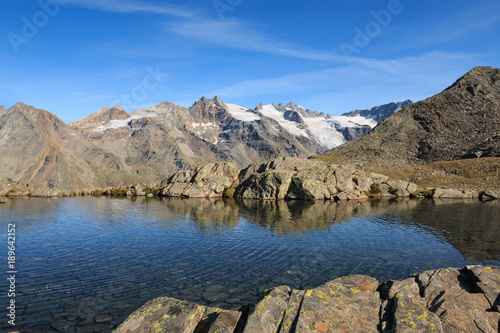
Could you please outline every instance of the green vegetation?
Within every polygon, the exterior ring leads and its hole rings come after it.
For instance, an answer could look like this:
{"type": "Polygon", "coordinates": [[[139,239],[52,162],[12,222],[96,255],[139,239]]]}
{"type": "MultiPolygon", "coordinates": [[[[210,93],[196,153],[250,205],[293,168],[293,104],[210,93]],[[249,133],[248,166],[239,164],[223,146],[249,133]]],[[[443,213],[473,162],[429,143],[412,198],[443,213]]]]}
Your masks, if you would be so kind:
{"type": "Polygon", "coordinates": [[[391,186],[390,185],[388,192],[393,195],[398,195],[399,189],[395,188],[391,186]]]}
{"type": "Polygon", "coordinates": [[[370,186],[370,192],[373,194],[377,194],[381,192],[380,184],[378,183],[372,183],[370,186]]]}

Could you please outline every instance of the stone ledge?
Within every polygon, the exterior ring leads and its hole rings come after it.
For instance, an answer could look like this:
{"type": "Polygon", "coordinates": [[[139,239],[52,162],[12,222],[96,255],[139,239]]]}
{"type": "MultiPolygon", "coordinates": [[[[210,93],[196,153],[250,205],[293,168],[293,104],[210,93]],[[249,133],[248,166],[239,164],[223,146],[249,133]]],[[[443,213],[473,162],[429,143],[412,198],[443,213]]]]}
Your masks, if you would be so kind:
{"type": "Polygon", "coordinates": [[[307,291],[291,289],[287,286],[275,287],[265,292],[257,303],[246,307],[241,311],[231,311],[203,306],[166,297],[159,297],[149,302],[129,316],[115,332],[238,333],[343,332],[488,332],[495,333],[499,332],[500,315],[500,267],[492,266],[468,266],[462,269],[450,268],[433,270],[413,275],[405,279],[380,283],[375,279],[367,276],[355,275],[338,278],[323,285],[307,291]]]}

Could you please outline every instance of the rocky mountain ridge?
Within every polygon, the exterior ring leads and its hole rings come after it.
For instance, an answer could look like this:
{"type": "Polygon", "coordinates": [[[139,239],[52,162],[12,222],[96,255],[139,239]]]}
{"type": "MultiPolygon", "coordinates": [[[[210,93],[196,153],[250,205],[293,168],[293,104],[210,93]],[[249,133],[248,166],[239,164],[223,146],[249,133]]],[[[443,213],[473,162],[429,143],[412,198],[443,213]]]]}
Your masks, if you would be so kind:
{"type": "Polygon", "coordinates": [[[394,113],[414,103],[410,100],[405,100],[404,102],[392,103],[387,104],[363,110],[357,110],[342,114],[342,116],[348,116],[352,117],[357,116],[361,116],[366,118],[375,120],[377,123],[383,121],[394,113]]]}
{"type": "Polygon", "coordinates": [[[306,157],[324,152],[332,146],[345,142],[345,138],[367,132],[375,122],[358,117],[335,117],[305,109],[294,104],[260,105],[254,109],[224,103],[219,97],[211,99],[202,98],[189,108],[166,102],[130,114],[118,106],[102,109],[81,120],[67,124],[49,112],[19,103],[7,109],[0,107],[0,159],[4,166],[0,171],[0,176],[20,185],[36,189],[77,189],[124,185],[134,183],[158,183],[179,169],[185,169],[202,163],[220,161],[235,161],[240,168],[255,162],[285,156],[306,157]]]}
{"type": "Polygon", "coordinates": [[[405,168],[440,161],[449,161],[467,158],[488,157],[500,157],[500,69],[489,67],[475,67],[442,92],[427,99],[408,106],[379,123],[373,130],[357,139],[335,148],[318,158],[333,163],[351,163],[365,168],[376,167],[405,168]]]}

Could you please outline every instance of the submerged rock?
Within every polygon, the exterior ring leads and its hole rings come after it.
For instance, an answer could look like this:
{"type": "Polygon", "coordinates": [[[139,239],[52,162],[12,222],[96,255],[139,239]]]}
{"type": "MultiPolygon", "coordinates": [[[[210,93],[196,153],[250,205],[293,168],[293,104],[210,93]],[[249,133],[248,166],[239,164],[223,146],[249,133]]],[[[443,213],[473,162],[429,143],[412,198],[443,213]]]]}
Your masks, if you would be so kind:
{"type": "Polygon", "coordinates": [[[468,266],[463,269],[450,268],[428,271],[397,281],[386,281],[380,284],[376,279],[361,275],[355,275],[339,278],[311,290],[298,290],[283,286],[273,288],[265,292],[261,299],[246,312],[230,311],[205,307],[184,301],[180,301],[166,297],[161,297],[149,302],[129,316],[115,332],[234,332],[255,333],[276,332],[280,333],[307,332],[466,332],[499,332],[500,314],[500,267],[488,266],[468,266]]]}

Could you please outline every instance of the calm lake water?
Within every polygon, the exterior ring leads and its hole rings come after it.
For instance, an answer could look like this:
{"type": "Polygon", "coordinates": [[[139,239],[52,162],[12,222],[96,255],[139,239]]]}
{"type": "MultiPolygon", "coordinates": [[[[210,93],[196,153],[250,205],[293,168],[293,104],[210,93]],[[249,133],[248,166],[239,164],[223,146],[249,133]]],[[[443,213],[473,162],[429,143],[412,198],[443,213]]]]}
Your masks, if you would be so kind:
{"type": "Polygon", "coordinates": [[[352,202],[275,202],[191,199],[186,200],[121,199],[83,197],[79,198],[45,199],[19,198],[0,205],[0,242],[2,286],[0,294],[1,331],[18,330],[22,332],[110,332],[132,312],[154,297],[168,296],[229,309],[237,309],[256,300],[265,289],[284,284],[303,289],[316,287],[336,277],[351,274],[366,274],[381,280],[402,278],[412,273],[444,267],[461,267],[475,263],[500,265],[500,202],[411,200],[352,202]],[[7,224],[16,222],[16,327],[7,324],[6,308],[9,304],[7,273],[7,224]]]}

